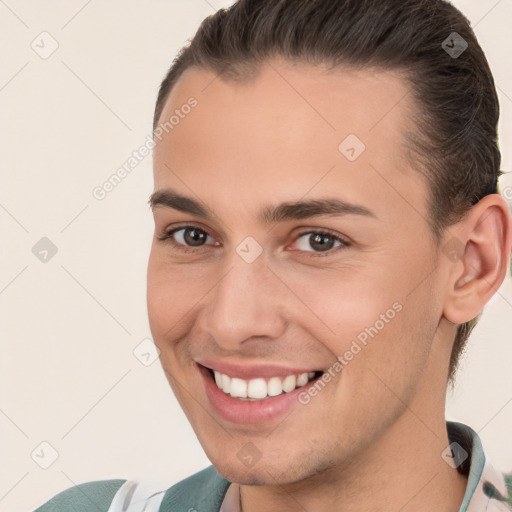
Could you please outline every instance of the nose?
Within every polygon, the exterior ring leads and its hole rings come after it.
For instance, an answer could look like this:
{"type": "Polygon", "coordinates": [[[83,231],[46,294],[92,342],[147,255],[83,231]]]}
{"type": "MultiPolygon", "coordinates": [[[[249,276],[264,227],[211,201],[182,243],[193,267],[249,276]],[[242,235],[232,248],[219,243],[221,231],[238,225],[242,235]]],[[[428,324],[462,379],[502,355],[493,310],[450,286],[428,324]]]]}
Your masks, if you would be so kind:
{"type": "Polygon", "coordinates": [[[250,340],[263,339],[269,340],[281,337],[286,328],[287,322],[285,315],[286,307],[286,289],[267,266],[262,256],[252,263],[247,263],[235,253],[226,266],[227,268],[219,282],[207,296],[209,301],[206,307],[202,309],[201,326],[218,345],[228,351],[240,350],[241,344],[250,340]]]}

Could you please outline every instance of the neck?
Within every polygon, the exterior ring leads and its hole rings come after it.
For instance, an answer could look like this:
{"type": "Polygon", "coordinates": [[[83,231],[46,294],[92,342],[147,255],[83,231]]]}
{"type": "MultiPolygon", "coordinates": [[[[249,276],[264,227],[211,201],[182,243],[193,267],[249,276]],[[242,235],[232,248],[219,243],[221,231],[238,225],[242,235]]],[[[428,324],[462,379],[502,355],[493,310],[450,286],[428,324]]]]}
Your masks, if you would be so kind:
{"type": "Polygon", "coordinates": [[[441,458],[441,453],[450,445],[443,416],[435,422],[423,423],[409,408],[379,442],[357,456],[357,460],[349,463],[340,464],[300,482],[271,486],[242,486],[241,491],[242,512],[255,512],[263,510],[267,512],[284,512],[300,510],[329,510],[333,512],[368,512],[372,511],[387,512],[429,512],[433,510],[441,512],[458,512],[467,484],[467,478],[461,475],[441,458]]]}

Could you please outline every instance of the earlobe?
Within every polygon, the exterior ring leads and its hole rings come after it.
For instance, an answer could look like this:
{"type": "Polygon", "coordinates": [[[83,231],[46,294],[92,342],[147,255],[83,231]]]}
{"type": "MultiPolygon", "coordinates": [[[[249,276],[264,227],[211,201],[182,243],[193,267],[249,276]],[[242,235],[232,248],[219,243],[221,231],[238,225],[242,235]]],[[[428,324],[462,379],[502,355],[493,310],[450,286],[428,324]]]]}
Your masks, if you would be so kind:
{"type": "MultiPolygon", "coordinates": [[[[462,324],[477,316],[501,285],[508,271],[510,258],[512,234],[512,220],[507,203],[497,193],[485,197],[474,206],[456,227],[456,238],[461,248],[459,258],[444,262],[449,266],[449,277],[446,300],[443,313],[448,320],[456,324],[462,324]]],[[[453,234],[450,242],[453,246],[453,234]]]]}

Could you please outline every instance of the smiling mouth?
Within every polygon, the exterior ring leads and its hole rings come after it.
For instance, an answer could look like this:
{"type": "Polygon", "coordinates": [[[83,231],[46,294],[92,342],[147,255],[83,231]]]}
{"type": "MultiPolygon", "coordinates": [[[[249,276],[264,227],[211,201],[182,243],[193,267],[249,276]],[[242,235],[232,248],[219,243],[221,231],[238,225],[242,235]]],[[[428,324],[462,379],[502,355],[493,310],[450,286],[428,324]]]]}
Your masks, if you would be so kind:
{"type": "Polygon", "coordinates": [[[262,378],[244,379],[230,376],[209,368],[203,367],[208,370],[209,374],[216,384],[217,388],[226,394],[234,398],[247,401],[259,401],[289,393],[297,389],[305,386],[323,375],[324,371],[313,371],[305,373],[290,375],[283,377],[278,376],[267,378],[262,378]]]}

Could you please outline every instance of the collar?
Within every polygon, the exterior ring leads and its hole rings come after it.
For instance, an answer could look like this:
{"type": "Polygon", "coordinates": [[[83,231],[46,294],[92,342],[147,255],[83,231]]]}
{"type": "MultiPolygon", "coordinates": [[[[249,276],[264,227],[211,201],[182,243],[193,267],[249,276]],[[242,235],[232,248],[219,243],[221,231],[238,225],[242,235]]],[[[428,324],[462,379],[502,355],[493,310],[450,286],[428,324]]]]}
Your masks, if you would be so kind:
{"type": "Polygon", "coordinates": [[[506,475],[496,470],[486,457],[478,434],[468,426],[458,422],[447,422],[448,434],[452,451],[455,455],[454,461],[458,460],[459,464],[457,468],[461,473],[469,475],[465,494],[459,512],[509,512],[512,508],[512,475],[506,475]]]}

